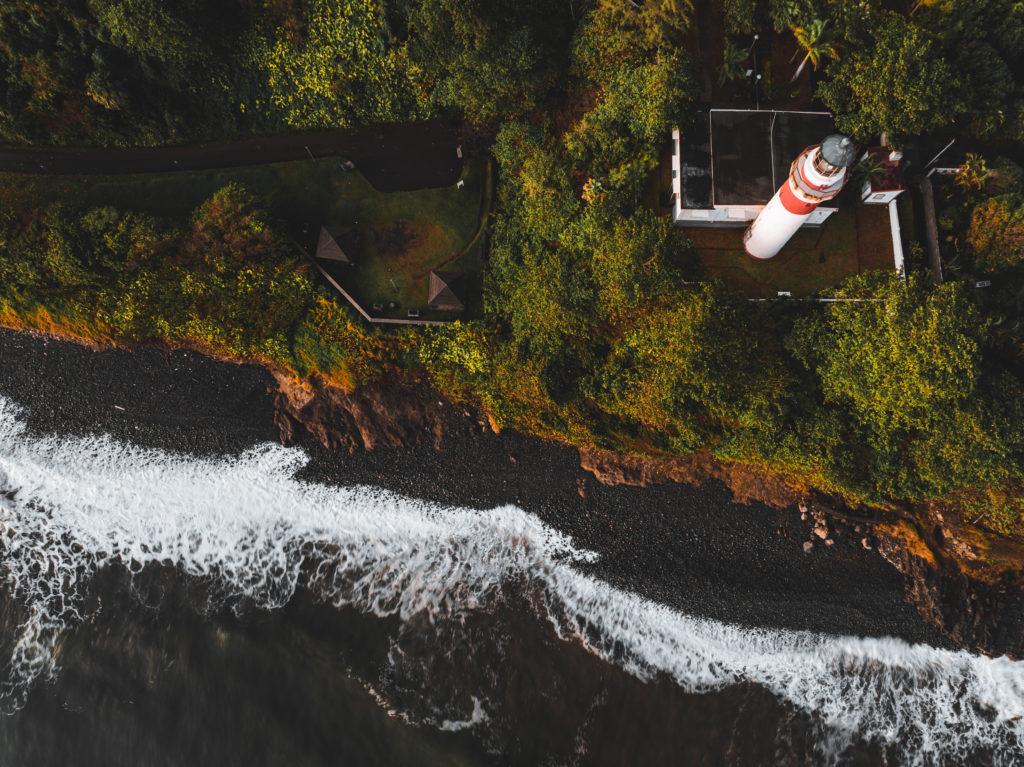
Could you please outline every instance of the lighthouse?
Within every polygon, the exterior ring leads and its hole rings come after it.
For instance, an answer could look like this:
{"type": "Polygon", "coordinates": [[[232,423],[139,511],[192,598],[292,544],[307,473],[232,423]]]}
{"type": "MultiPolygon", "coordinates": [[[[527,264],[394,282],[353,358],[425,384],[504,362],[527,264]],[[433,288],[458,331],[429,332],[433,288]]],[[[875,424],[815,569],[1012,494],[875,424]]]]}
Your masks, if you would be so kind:
{"type": "Polygon", "coordinates": [[[788,177],[745,232],[744,244],[747,254],[758,260],[767,260],[775,256],[821,203],[830,200],[840,193],[848,178],[848,169],[857,162],[858,152],[855,142],[847,136],[835,134],[827,136],[822,143],[803,150],[791,164],[788,177]]]}

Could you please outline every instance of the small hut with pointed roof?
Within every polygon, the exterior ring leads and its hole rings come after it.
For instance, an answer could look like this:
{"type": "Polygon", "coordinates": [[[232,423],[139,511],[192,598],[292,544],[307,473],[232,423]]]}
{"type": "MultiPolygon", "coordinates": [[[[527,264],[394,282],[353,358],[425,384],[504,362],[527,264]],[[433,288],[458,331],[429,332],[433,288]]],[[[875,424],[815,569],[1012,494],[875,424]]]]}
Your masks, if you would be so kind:
{"type": "Polygon", "coordinates": [[[353,263],[338,243],[336,234],[332,234],[327,228],[322,226],[320,229],[319,237],[315,253],[316,258],[347,265],[351,265],[353,263]]]}
{"type": "Polygon", "coordinates": [[[458,312],[464,310],[464,274],[460,272],[441,272],[431,271],[429,277],[429,285],[428,304],[431,309],[442,311],[458,312]]]}

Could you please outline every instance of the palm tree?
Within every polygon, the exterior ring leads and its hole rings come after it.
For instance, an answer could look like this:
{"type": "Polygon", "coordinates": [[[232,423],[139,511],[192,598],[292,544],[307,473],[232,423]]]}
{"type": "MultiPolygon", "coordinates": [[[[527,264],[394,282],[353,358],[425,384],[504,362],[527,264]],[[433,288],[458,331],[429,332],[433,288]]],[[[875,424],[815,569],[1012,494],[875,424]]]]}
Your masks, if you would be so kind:
{"type": "Polygon", "coordinates": [[[723,53],[723,63],[719,75],[719,85],[723,85],[727,82],[738,79],[744,76],[746,71],[745,63],[748,55],[748,51],[744,49],[737,47],[731,39],[726,38],[724,42],[723,53]]]}
{"type": "Polygon", "coordinates": [[[987,180],[991,176],[991,171],[988,167],[985,158],[977,153],[970,152],[966,154],[964,163],[958,169],[954,181],[963,189],[969,192],[983,189],[987,180]]]}
{"type": "Polygon", "coordinates": [[[816,19],[809,22],[807,26],[795,27],[792,31],[799,47],[805,51],[805,55],[790,81],[795,82],[801,74],[808,61],[817,69],[822,59],[827,58],[838,59],[838,53],[836,48],[825,36],[826,21],[816,19]]]}
{"type": "Polygon", "coordinates": [[[863,184],[872,180],[883,174],[886,168],[882,161],[873,154],[868,153],[853,167],[851,175],[856,187],[861,187],[863,184]]]}

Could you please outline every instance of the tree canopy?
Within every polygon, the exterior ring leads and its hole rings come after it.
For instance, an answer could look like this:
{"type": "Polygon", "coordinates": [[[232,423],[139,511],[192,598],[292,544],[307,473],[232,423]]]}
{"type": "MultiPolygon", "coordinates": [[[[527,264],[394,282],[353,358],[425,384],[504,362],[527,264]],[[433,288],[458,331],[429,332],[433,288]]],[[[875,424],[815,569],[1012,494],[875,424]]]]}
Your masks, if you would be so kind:
{"type": "Polygon", "coordinates": [[[973,210],[967,240],[979,267],[984,271],[992,271],[1019,266],[1024,262],[1024,201],[1019,194],[1012,193],[988,198],[976,205],[973,210]]]}
{"type": "Polygon", "coordinates": [[[267,43],[254,46],[254,55],[260,68],[265,72],[272,105],[280,110],[287,125],[298,128],[342,127],[370,123],[408,119],[417,115],[416,94],[403,48],[392,46],[383,3],[379,0],[303,0],[303,14],[299,31],[290,26],[279,26],[267,43]]]}
{"type": "Polygon", "coordinates": [[[986,329],[974,306],[965,299],[960,288],[954,284],[931,288],[914,276],[905,287],[899,280],[887,280],[879,287],[876,280],[854,282],[842,294],[851,301],[831,305],[824,314],[800,321],[794,331],[793,348],[818,373],[826,402],[844,403],[864,423],[884,431],[899,428],[928,428],[936,417],[971,395],[975,386],[980,360],[980,345],[986,329]]]}
{"type": "Polygon", "coordinates": [[[674,293],[669,300],[648,309],[631,323],[622,338],[616,341],[595,380],[595,397],[605,410],[654,430],[669,432],[672,447],[685,453],[716,442],[735,430],[758,428],[771,421],[783,396],[785,378],[777,356],[773,356],[769,339],[753,329],[752,317],[745,303],[708,285],[698,290],[674,293]]]}
{"type": "Polygon", "coordinates": [[[865,46],[848,49],[830,69],[831,79],[820,86],[819,93],[829,108],[836,112],[838,125],[842,130],[867,141],[881,132],[904,136],[940,128],[948,124],[966,105],[958,101],[960,85],[954,72],[939,54],[935,44],[926,33],[894,11],[878,14],[865,46]]]}

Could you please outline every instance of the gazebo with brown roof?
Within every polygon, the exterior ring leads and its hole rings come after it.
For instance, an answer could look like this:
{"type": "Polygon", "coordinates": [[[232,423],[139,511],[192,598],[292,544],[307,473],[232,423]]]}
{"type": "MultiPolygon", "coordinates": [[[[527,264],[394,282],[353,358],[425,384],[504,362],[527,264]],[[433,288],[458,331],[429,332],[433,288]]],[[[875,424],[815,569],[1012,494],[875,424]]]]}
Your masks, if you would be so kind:
{"type": "Polygon", "coordinates": [[[430,308],[435,310],[456,312],[464,310],[464,274],[460,272],[442,272],[430,271],[429,284],[428,304],[430,308]]]}
{"type": "Polygon", "coordinates": [[[352,261],[337,242],[336,235],[331,233],[326,227],[321,226],[315,253],[316,258],[330,261],[347,265],[351,265],[352,261]]]}

